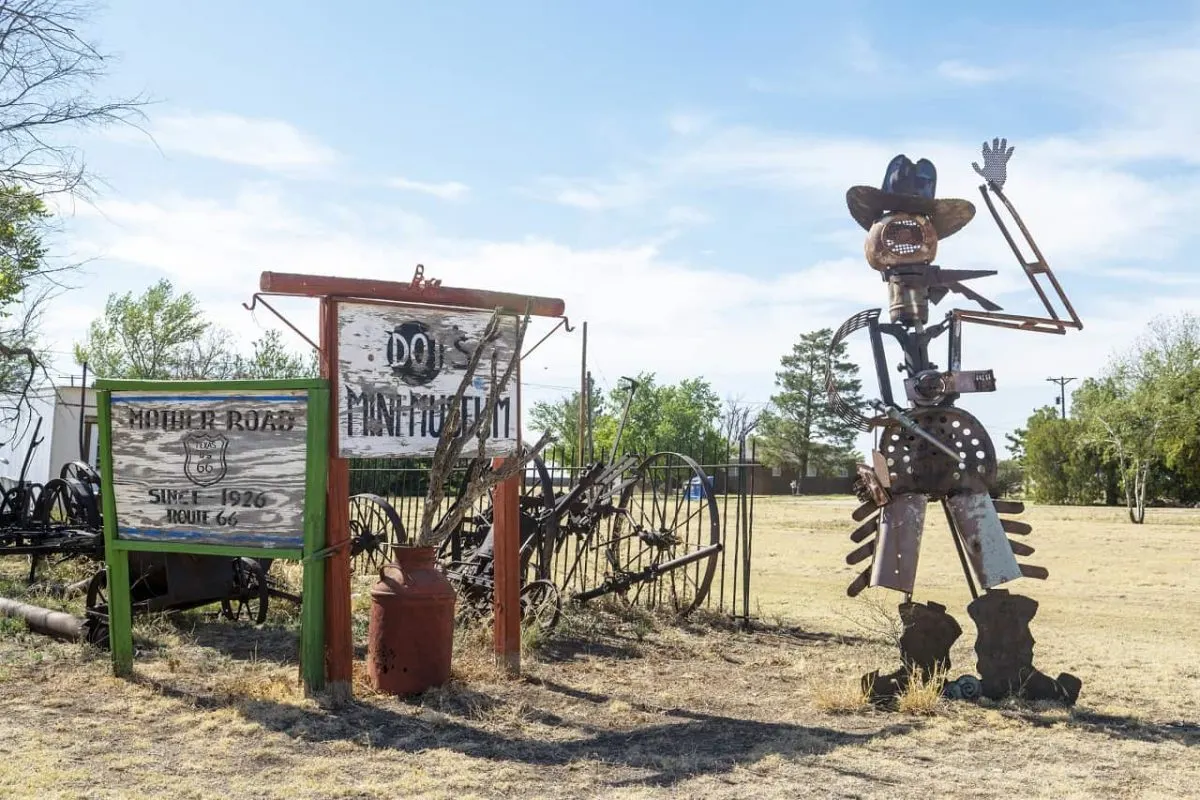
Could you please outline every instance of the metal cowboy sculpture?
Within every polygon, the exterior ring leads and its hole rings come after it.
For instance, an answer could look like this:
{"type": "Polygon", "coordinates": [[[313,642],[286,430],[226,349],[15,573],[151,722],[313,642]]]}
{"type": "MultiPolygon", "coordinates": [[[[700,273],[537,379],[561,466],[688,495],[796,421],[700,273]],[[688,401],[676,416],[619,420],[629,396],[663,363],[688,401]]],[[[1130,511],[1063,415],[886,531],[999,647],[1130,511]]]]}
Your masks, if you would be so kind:
{"type": "Polygon", "coordinates": [[[965,286],[965,282],[993,275],[995,271],[947,269],[935,264],[939,243],[964,227],[975,215],[975,205],[963,199],[935,199],[937,174],[932,162],[897,155],[888,166],[881,189],[856,185],[846,192],[850,215],[866,230],[865,257],[888,286],[889,320],[880,321],[881,309],[865,310],[848,319],[834,335],[834,348],[853,332],[868,329],[881,396],[870,403],[877,415],[868,417],[842,400],[827,373],[827,388],[831,405],[843,419],[864,432],[877,432],[871,463],[858,465],[860,505],[852,517],[861,524],[849,537],[859,546],[846,557],[849,564],[870,563],[847,589],[852,597],[868,587],[885,587],[904,594],[900,610],[905,629],[900,641],[903,668],[889,675],[868,674],[863,683],[876,702],[898,695],[913,674],[948,670],[950,648],[962,630],[940,604],[912,602],[922,534],[930,502],[941,503],[973,600],[967,609],[979,629],[975,647],[980,678],[968,675],[944,687],[947,695],[1001,697],[1009,694],[1075,703],[1082,682],[1067,673],[1053,679],[1034,668],[1029,623],[1038,609],[1036,601],[998,588],[1020,577],[1046,579],[1046,569],[1018,563],[1017,557],[1033,554],[1033,548],[1006,535],[1029,535],[1029,524],[999,516],[1021,514],[1023,504],[991,498],[997,465],[995,449],[981,421],[955,405],[961,395],[997,389],[991,370],[964,370],[961,366],[962,327],[968,322],[1057,335],[1083,326],[1019,216],[1003,193],[1007,163],[1013,151],[1005,139],[983,144],[983,166],[972,164],[984,181],[980,194],[1046,310],[1043,318],[1003,313],[1000,306],[965,286]],[[904,405],[894,398],[882,336],[894,338],[903,353],[904,405]],[[976,303],[981,309],[953,309],[930,325],[930,308],[951,293],[976,303]],[[992,195],[1005,207],[1034,256],[1027,261],[996,209],[992,195]],[[945,369],[931,360],[930,343],[946,334],[945,369]],[[1062,318],[1049,298],[1043,279],[1066,312],[1062,318]]]}

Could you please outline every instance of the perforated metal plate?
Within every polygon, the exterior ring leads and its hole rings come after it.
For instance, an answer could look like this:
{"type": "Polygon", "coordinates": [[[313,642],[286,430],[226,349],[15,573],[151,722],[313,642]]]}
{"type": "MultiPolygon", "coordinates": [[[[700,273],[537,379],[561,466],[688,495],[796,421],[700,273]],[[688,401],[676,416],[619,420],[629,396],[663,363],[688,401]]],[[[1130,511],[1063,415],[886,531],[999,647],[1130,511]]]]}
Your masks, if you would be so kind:
{"type": "Polygon", "coordinates": [[[917,492],[941,497],[957,490],[988,491],[996,478],[996,456],[990,437],[979,421],[966,411],[952,407],[911,409],[905,413],[924,430],[959,454],[960,460],[955,462],[927,441],[893,422],[884,427],[881,433],[878,448],[882,453],[888,466],[893,494],[917,492]]]}

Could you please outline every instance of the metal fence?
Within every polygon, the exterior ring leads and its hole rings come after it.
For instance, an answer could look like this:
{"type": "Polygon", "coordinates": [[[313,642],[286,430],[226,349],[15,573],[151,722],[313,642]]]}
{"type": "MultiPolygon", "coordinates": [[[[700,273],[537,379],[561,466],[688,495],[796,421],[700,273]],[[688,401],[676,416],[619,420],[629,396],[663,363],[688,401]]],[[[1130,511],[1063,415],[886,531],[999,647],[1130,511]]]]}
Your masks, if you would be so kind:
{"type": "MultiPolygon", "coordinates": [[[[701,468],[715,500],[720,550],[717,554],[708,593],[698,608],[748,621],[752,602],[750,574],[753,543],[754,499],[758,474],[752,448],[731,459],[725,447],[708,453],[686,454],[701,468]]],[[[352,459],[350,466],[350,494],[371,493],[385,498],[396,510],[408,532],[418,529],[428,486],[429,459],[352,459]]],[[[678,500],[674,504],[676,515],[684,518],[687,537],[702,536],[706,545],[710,534],[704,523],[708,513],[696,490],[690,486],[663,485],[691,474],[686,467],[672,471],[673,478],[664,478],[665,472],[657,467],[667,460],[659,457],[645,473],[647,477],[630,491],[630,503],[656,509],[665,491],[678,500]]],[[[606,566],[600,549],[585,553],[581,541],[558,552],[553,560],[552,578],[567,595],[601,583],[606,566]]],[[[571,464],[561,451],[554,449],[543,452],[544,474],[531,466],[524,474],[522,493],[527,499],[540,494],[546,477],[559,498],[577,484],[587,466],[571,464]]],[[[661,579],[645,591],[626,591],[625,598],[648,605],[660,600],[666,579],[661,579]]],[[[465,463],[454,474],[447,489],[451,496],[462,488],[465,463]]],[[[673,578],[683,581],[700,573],[702,566],[690,565],[677,571],[673,578]]],[[[608,528],[597,531],[599,538],[612,535],[608,528]]],[[[676,458],[670,461],[677,467],[682,463],[676,458]]],[[[640,565],[630,562],[627,567],[636,568],[640,565]]]]}

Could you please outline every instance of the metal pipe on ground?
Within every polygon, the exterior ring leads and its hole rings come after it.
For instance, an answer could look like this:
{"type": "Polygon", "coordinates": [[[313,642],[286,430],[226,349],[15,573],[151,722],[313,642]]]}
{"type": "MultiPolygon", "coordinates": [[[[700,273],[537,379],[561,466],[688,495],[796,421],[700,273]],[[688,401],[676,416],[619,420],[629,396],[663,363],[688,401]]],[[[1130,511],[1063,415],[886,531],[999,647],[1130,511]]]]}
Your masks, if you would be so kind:
{"type": "Polygon", "coordinates": [[[24,619],[29,629],[34,632],[70,641],[81,641],[84,637],[84,620],[66,613],[31,605],[7,598],[0,597],[0,616],[24,619]]]}

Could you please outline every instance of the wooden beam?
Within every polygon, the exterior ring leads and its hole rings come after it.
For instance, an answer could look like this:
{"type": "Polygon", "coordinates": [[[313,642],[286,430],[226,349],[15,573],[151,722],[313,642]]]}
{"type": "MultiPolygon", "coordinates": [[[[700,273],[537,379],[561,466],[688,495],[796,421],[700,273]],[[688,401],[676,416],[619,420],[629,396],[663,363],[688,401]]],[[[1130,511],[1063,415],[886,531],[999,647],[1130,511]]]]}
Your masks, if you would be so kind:
{"type": "MultiPolygon", "coordinates": [[[[326,689],[335,704],[352,700],[353,643],[351,617],[349,541],[349,476],[348,461],[338,457],[338,414],[330,412],[328,416],[329,426],[325,547],[331,553],[325,564],[325,645],[326,689]]],[[[320,335],[321,355],[321,376],[330,381],[331,408],[335,408],[339,390],[337,365],[338,337],[336,301],[324,298],[321,303],[320,335]]]]}
{"type": "MultiPolygon", "coordinates": [[[[493,633],[496,662],[511,675],[520,675],[521,617],[519,602],[520,580],[520,529],[519,506],[521,477],[520,472],[494,488],[494,502],[493,524],[494,568],[494,620],[493,633]]],[[[496,469],[507,460],[499,457],[492,462],[496,469]]]]}
{"type": "Polygon", "coordinates": [[[412,283],[368,279],[272,272],[262,272],[260,279],[260,290],[264,293],[310,297],[331,297],[367,299],[494,310],[497,306],[516,314],[524,314],[528,304],[531,316],[548,317],[562,317],[565,311],[565,303],[562,299],[474,289],[425,284],[416,287],[412,283]]]}

